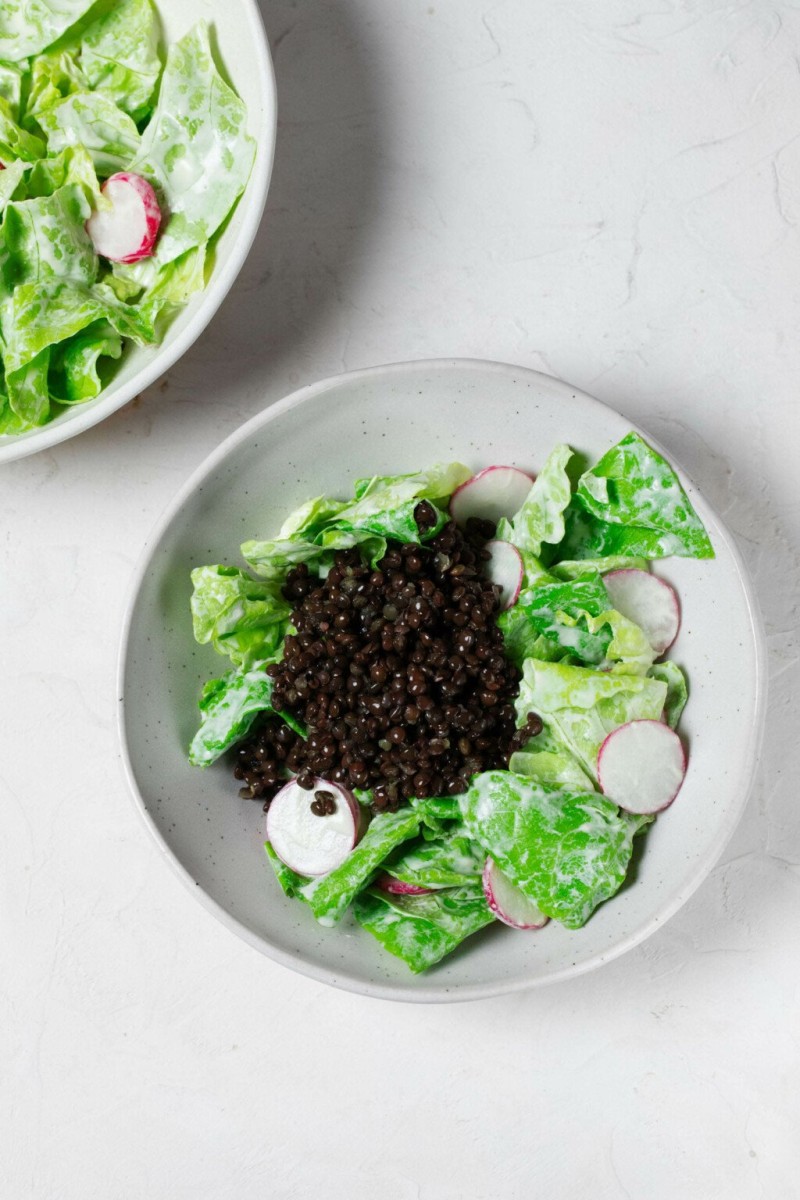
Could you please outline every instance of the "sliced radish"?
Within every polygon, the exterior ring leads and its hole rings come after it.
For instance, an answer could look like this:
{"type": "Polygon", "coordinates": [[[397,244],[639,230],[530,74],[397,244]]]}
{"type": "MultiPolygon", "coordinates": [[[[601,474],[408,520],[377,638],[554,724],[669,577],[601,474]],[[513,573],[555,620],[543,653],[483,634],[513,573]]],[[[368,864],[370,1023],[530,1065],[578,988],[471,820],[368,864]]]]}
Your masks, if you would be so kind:
{"type": "Polygon", "coordinates": [[[646,571],[638,568],[624,568],[607,573],[603,580],[615,609],[641,627],[656,654],[661,655],[672,645],[678,633],[680,622],[680,610],[677,595],[670,585],[646,571]]]}
{"type": "Polygon", "coordinates": [[[376,883],[379,888],[389,894],[400,895],[423,895],[430,894],[435,890],[430,888],[409,883],[396,879],[385,872],[378,879],[376,883]]]}
{"type": "Polygon", "coordinates": [[[540,929],[546,924],[549,918],[515,885],[502,872],[493,859],[487,858],[482,877],[483,890],[488,904],[493,913],[504,923],[513,928],[521,930],[540,929]]]}
{"type": "Polygon", "coordinates": [[[450,513],[457,524],[463,527],[470,518],[477,517],[497,523],[503,517],[510,519],[516,514],[526,499],[534,481],[530,475],[516,467],[496,465],[485,468],[470,478],[453,493],[450,502],[450,513]]]}
{"type": "Polygon", "coordinates": [[[266,836],[276,854],[284,864],[300,875],[312,877],[327,874],[345,860],[360,838],[362,817],[360,805],[352,794],[339,785],[317,778],[311,791],[304,789],[293,779],[276,794],[268,809],[266,825],[266,836]],[[333,811],[320,816],[311,808],[315,801],[321,799],[334,806],[333,811]]]}
{"type": "Polygon", "coordinates": [[[509,542],[495,539],[490,541],[485,545],[491,557],[486,565],[486,572],[491,582],[501,589],[500,600],[501,610],[511,608],[515,603],[521,590],[524,573],[523,560],[517,548],[509,542]]]}
{"type": "Polygon", "coordinates": [[[680,739],[668,726],[657,720],[635,720],[617,728],[603,741],[598,754],[598,777],[603,793],[625,810],[637,814],[650,814],[660,812],[672,803],[681,787],[686,769],[686,756],[680,739]]]}
{"type": "Polygon", "coordinates": [[[97,254],[113,261],[131,263],[152,255],[161,221],[161,212],[155,192],[149,182],[141,176],[130,173],[119,173],[108,177],[100,191],[111,207],[93,212],[86,224],[86,229],[97,254]]]}

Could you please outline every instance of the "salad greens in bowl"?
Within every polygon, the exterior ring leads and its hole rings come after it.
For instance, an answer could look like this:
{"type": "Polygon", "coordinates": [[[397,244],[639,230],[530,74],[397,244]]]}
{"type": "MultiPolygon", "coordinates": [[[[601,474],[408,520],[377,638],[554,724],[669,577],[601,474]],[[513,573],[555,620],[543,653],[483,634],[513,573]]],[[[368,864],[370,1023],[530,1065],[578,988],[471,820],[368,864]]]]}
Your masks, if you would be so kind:
{"type": "Polygon", "coordinates": [[[736,551],[708,505],[652,440],[596,401],[534,372],[480,362],[412,363],[355,373],[304,390],[251,422],[217,451],[178,497],[142,565],[123,643],[120,690],[123,746],[131,783],[150,828],[194,893],[253,944],[279,960],[330,982],[383,996],[425,999],[467,998],[552,980],[596,966],[642,940],[682,904],[714,863],[740,814],[755,761],[762,709],[762,639],[736,551]],[[435,446],[439,465],[423,466],[435,446]]]}
{"type": "Polygon", "coordinates": [[[73,435],[122,405],[166,370],[202,331],[240,269],[259,223],[271,169],[275,117],[274,82],[256,3],[243,0],[236,21],[220,3],[191,4],[188,0],[99,0],[44,0],[39,5],[0,5],[0,459],[20,457],[73,435]]]}

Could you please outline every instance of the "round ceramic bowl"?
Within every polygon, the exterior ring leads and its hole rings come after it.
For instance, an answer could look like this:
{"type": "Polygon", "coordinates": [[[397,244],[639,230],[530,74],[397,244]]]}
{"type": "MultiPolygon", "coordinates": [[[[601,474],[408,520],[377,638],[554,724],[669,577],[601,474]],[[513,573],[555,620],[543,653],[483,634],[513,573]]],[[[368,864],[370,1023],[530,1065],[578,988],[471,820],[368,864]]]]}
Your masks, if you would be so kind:
{"type": "Polygon", "coordinates": [[[678,589],[684,622],[669,656],[686,669],[692,694],[680,728],[691,751],[688,773],[677,801],[648,831],[631,881],[575,932],[552,922],[539,932],[517,932],[497,924],[468,939],[440,965],[417,978],[350,919],[332,930],[318,926],[306,906],[283,897],[264,855],[264,816],[259,804],[239,799],[229,760],[203,771],[187,765],[186,750],[197,723],[196,701],[203,681],[224,671],[226,660],[193,642],[189,608],[191,568],[204,563],[241,564],[237,549],[244,539],[272,536],[289,510],[322,492],[345,497],[356,477],[416,470],[437,461],[458,459],[475,469],[501,461],[536,471],[555,442],[566,442],[594,459],[632,428],[629,421],[590,397],[554,379],[516,367],[469,361],[434,361],[382,367],[343,375],[306,388],[264,411],[223,443],[185,485],[155,532],[136,575],[121,648],[119,714],[124,761],[137,806],[167,860],[202,903],[250,944],[287,966],[331,984],[386,998],[432,1001],[468,999],[560,980],[599,966],[644,940],[685,902],[717,861],[743,810],[757,759],[764,689],[763,640],[750,586],[731,536],[689,480],[682,480],[716,547],[715,560],[666,559],[657,570],[678,589]]]}
{"type": "Polygon", "coordinates": [[[184,0],[160,0],[158,7],[165,45],[170,46],[202,18],[210,24],[218,63],[247,107],[249,132],[257,142],[256,156],[249,182],[215,247],[213,271],[206,287],[178,312],[159,347],[126,346],[122,360],[108,385],[95,400],[72,406],[46,425],[17,436],[0,436],[0,463],[47,449],[92,427],[129,402],[167,371],[193,344],[214,316],[242,267],[257,232],[266,201],[274,154],[277,110],[274,72],[257,0],[184,0]]]}

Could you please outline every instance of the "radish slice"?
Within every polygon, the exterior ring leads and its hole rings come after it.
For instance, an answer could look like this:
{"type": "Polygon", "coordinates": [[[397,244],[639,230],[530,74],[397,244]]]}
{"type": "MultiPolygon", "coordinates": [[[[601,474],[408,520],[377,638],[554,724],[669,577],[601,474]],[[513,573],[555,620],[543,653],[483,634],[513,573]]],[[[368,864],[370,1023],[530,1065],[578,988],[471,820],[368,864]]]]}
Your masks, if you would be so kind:
{"type": "Polygon", "coordinates": [[[86,223],[86,229],[97,254],[113,261],[131,263],[152,255],[161,221],[161,212],[155,192],[149,182],[139,175],[128,173],[118,173],[108,178],[101,188],[101,193],[110,204],[110,208],[94,211],[86,223]]]}
{"type": "Polygon", "coordinates": [[[638,568],[624,568],[607,573],[603,580],[613,605],[624,616],[639,625],[656,653],[661,656],[673,643],[678,633],[680,622],[680,610],[677,595],[670,585],[646,571],[638,568]]]}
{"type": "Polygon", "coordinates": [[[399,880],[385,873],[378,878],[376,883],[379,888],[389,894],[400,895],[408,895],[413,896],[430,894],[435,890],[422,886],[416,885],[399,880]]]}
{"type": "Polygon", "coordinates": [[[487,858],[482,877],[482,886],[488,905],[497,918],[509,926],[519,930],[539,929],[545,925],[549,918],[515,885],[502,872],[493,859],[487,858]]]}
{"type": "Polygon", "coordinates": [[[496,524],[503,517],[509,519],[516,514],[526,499],[534,480],[530,475],[516,467],[495,465],[488,467],[474,475],[455,491],[450,499],[450,514],[459,526],[464,526],[470,518],[477,517],[489,520],[496,524]]]}
{"type": "Polygon", "coordinates": [[[485,545],[491,557],[486,565],[486,572],[491,582],[501,588],[500,605],[502,610],[510,608],[515,604],[521,590],[524,572],[523,560],[517,548],[509,542],[495,539],[485,545]]]}
{"type": "Polygon", "coordinates": [[[361,807],[350,792],[336,784],[317,778],[311,791],[301,788],[295,779],[290,781],[276,794],[267,811],[266,836],[276,854],[284,864],[300,875],[312,877],[327,874],[345,860],[359,840],[361,827],[361,807]],[[311,806],[323,791],[335,804],[334,812],[321,816],[312,811],[311,806]]]}
{"type": "Polygon", "coordinates": [[[681,787],[686,772],[686,756],[680,739],[668,726],[657,720],[635,720],[617,728],[603,741],[598,754],[598,777],[603,793],[625,810],[637,814],[653,814],[661,811],[672,803],[681,787]]]}

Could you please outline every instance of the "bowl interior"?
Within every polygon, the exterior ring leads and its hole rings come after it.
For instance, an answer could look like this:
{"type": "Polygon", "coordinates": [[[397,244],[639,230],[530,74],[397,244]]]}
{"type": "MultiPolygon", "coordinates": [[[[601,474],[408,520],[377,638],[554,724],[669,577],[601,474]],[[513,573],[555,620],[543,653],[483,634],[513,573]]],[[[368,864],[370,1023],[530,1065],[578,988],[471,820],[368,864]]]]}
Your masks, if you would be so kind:
{"type": "Polygon", "coordinates": [[[566,385],[534,372],[488,364],[443,362],[374,369],[319,384],[266,411],[226,442],[187,485],[146,556],[130,612],[128,637],[122,653],[121,724],[133,788],[154,833],[195,893],[262,951],[326,981],[382,995],[424,999],[464,998],[544,982],[600,964],[639,941],[678,908],[713,865],[741,813],[751,777],[760,726],[761,656],[759,627],[737,552],[717,518],[690,483],[684,481],[718,553],[713,561],[669,559],[655,569],[679,590],[683,614],[682,630],[669,656],[686,669],[692,693],[681,728],[690,750],[690,765],[681,795],[644,838],[632,882],[598,910],[583,929],[570,932],[552,922],[541,932],[523,935],[496,925],[475,936],[438,967],[418,979],[349,921],[333,931],[320,928],[303,905],[283,897],[264,858],[261,805],[239,800],[229,761],[203,771],[188,767],[184,753],[194,731],[198,689],[208,677],[223,673],[227,661],[193,642],[189,615],[190,569],[205,562],[237,564],[240,541],[273,534],[290,508],[322,492],[346,496],[355,477],[415,469],[454,457],[477,469],[493,462],[513,463],[536,471],[555,442],[563,441],[595,458],[632,427],[623,417],[566,385]]]}
{"type": "Polygon", "coordinates": [[[274,79],[265,32],[254,0],[160,0],[158,7],[165,47],[171,45],[201,19],[208,21],[218,66],[247,106],[249,131],[257,145],[253,170],[247,186],[215,246],[213,269],[208,284],[173,319],[160,346],[137,347],[129,343],[108,385],[95,400],[69,407],[48,424],[15,437],[0,435],[0,463],[47,448],[99,422],[152,383],[186,351],[212,317],[239,272],[257,229],[266,198],[274,150],[276,113],[274,79]]]}

